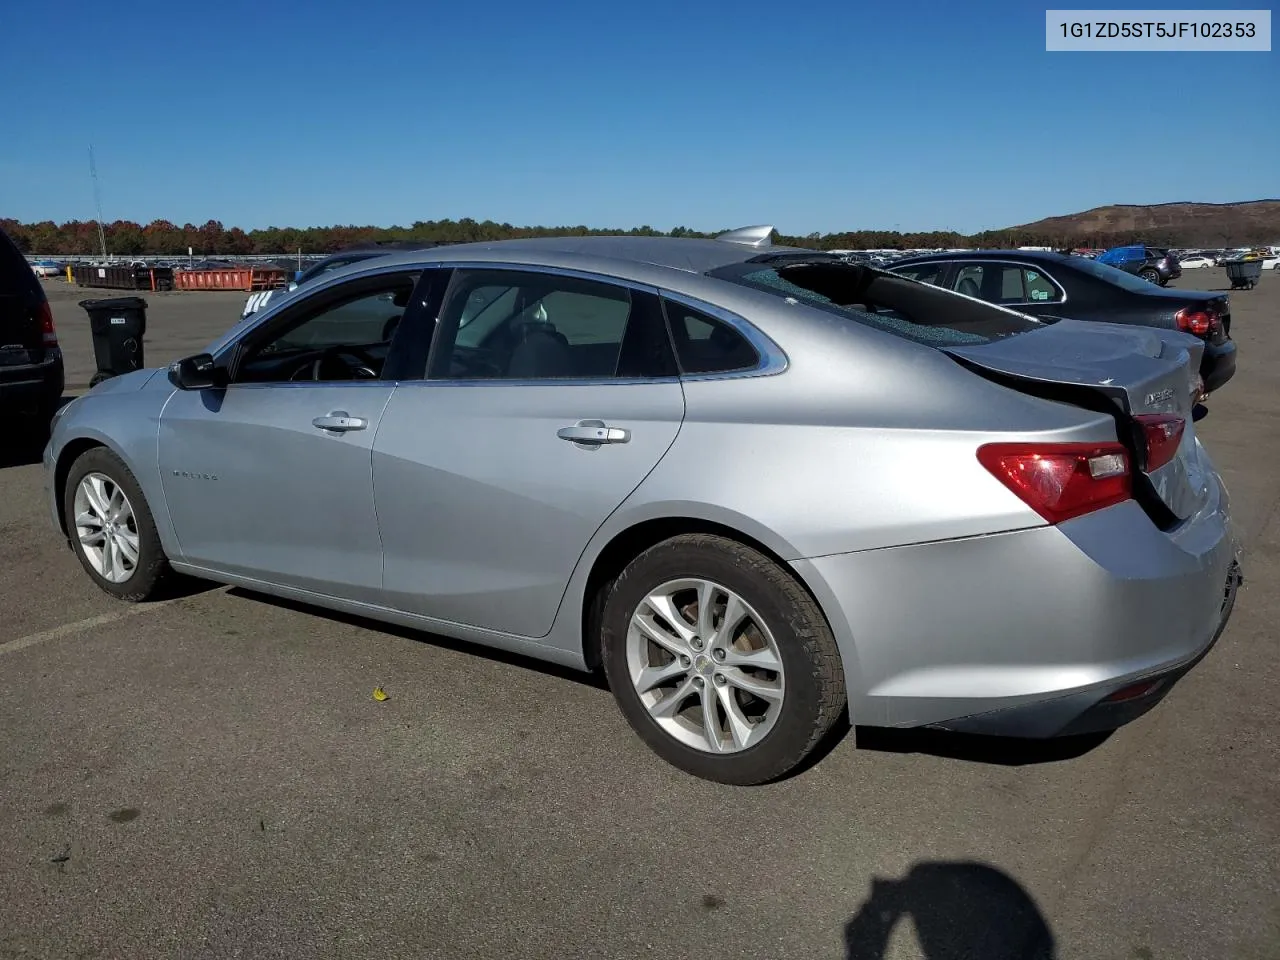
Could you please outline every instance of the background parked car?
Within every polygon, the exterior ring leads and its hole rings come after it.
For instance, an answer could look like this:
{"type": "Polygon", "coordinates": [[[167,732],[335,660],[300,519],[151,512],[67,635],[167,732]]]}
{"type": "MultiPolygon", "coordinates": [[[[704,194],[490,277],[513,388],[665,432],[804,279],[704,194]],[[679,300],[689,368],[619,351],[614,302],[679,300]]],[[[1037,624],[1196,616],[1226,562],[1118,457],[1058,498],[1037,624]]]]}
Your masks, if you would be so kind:
{"type": "Polygon", "coordinates": [[[1139,277],[1151,283],[1164,286],[1171,280],[1181,276],[1181,268],[1176,257],[1172,256],[1167,249],[1140,245],[1111,248],[1097,257],[1097,262],[1113,266],[1139,277]]]}
{"type": "Polygon", "coordinates": [[[31,268],[37,277],[44,278],[51,278],[56,277],[63,273],[63,265],[56,261],[52,260],[40,260],[31,264],[31,268]]]}
{"type": "Polygon", "coordinates": [[[64,366],[48,299],[36,275],[10,238],[0,229],[0,414],[6,418],[5,437],[13,435],[8,429],[8,418],[16,414],[21,418],[22,438],[42,440],[64,389],[64,366]]]}
{"type": "Polygon", "coordinates": [[[1087,321],[1132,324],[1183,331],[1205,341],[1201,371],[1207,392],[1220,388],[1235,373],[1236,346],[1230,335],[1230,307],[1227,295],[1210,291],[1163,289],[1122,270],[1094,260],[1054,253],[1009,250],[930,255],[906,259],[890,266],[889,270],[1044,319],[1055,320],[1067,317],[1087,321]]]}
{"type": "Polygon", "coordinates": [[[1209,256],[1201,255],[1193,255],[1179,260],[1179,267],[1184,270],[1187,269],[1197,269],[1215,266],[1215,260],[1209,256]]]}

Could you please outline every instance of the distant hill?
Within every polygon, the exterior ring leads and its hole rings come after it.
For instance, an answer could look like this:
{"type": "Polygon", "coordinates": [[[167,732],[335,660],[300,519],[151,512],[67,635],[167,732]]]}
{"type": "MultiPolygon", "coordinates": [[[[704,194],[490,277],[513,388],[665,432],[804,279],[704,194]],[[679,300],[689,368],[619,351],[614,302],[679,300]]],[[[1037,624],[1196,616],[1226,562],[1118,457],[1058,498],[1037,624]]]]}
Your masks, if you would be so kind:
{"type": "Polygon", "coordinates": [[[1113,244],[1139,240],[1179,247],[1211,247],[1215,246],[1280,243],[1280,199],[1219,204],[1182,202],[1149,205],[1109,205],[1066,216],[1052,217],[996,232],[1052,237],[1055,243],[1105,247],[1113,244]]]}

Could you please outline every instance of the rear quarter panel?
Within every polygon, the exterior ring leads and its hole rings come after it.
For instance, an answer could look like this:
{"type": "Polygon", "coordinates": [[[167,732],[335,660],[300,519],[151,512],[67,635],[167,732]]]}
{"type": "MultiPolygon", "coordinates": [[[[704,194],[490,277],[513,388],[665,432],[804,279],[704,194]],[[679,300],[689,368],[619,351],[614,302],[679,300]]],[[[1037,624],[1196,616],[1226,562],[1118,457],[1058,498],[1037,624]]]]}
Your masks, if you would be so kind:
{"type": "Polygon", "coordinates": [[[980,444],[1012,434],[1095,440],[1115,439],[1111,419],[1073,407],[1035,399],[978,377],[938,351],[834,319],[807,342],[790,350],[790,367],[778,376],[685,380],[686,421],[670,452],[619,512],[701,506],[709,518],[745,518],[785,560],[976,535],[1034,525],[1043,522],[979,464],[974,453],[980,444]]]}

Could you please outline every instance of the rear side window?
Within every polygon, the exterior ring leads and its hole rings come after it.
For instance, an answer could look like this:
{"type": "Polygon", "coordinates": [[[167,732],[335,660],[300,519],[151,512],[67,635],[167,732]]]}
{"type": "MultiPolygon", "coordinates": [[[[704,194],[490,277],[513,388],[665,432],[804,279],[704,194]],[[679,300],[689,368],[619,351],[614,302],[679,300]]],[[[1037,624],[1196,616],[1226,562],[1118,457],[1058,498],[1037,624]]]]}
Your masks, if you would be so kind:
{"type": "Polygon", "coordinates": [[[978,300],[967,299],[937,287],[863,265],[789,257],[773,257],[766,260],[750,261],[713,270],[708,275],[775,295],[786,302],[804,304],[921,344],[941,347],[984,343],[1041,328],[1040,322],[978,300]]]}
{"type": "Polygon", "coordinates": [[[759,362],[759,355],[745,337],[728,324],[702,312],[673,301],[664,299],[663,304],[681,372],[685,374],[702,374],[728,372],[754,368],[759,362]]]}
{"type": "Polygon", "coordinates": [[[640,378],[674,376],[674,363],[656,296],[610,283],[547,273],[494,268],[458,271],[442,312],[430,376],[435,379],[515,379],[524,380],[640,378]]]}
{"type": "Polygon", "coordinates": [[[1001,270],[1001,301],[1008,303],[1023,302],[1026,298],[1023,285],[1023,273],[1021,268],[1013,266],[1003,266],[1001,270]]]}
{"type": "Polygon", "coordinates": [[[1057,302],[1062,300],[1062,294],[1055,283],[1038,270],[1027,268],[1022,270],[1027,300],[1033,302],[1057,302]]]}

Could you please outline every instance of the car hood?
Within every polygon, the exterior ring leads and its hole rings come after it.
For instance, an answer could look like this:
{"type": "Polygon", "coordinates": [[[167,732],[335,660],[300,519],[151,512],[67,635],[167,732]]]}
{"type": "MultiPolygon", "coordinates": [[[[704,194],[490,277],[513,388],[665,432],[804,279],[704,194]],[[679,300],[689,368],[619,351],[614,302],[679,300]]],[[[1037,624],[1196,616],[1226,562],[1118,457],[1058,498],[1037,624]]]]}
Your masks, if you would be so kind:
{"type": "Polygon", "coordinates": [[[158,374],[162,373],[164,368],[145,368],[117,376],[110,377],[90,389],[86,395],[98,397],[110,394],[136,392],[141,390],[158,374]]]}

